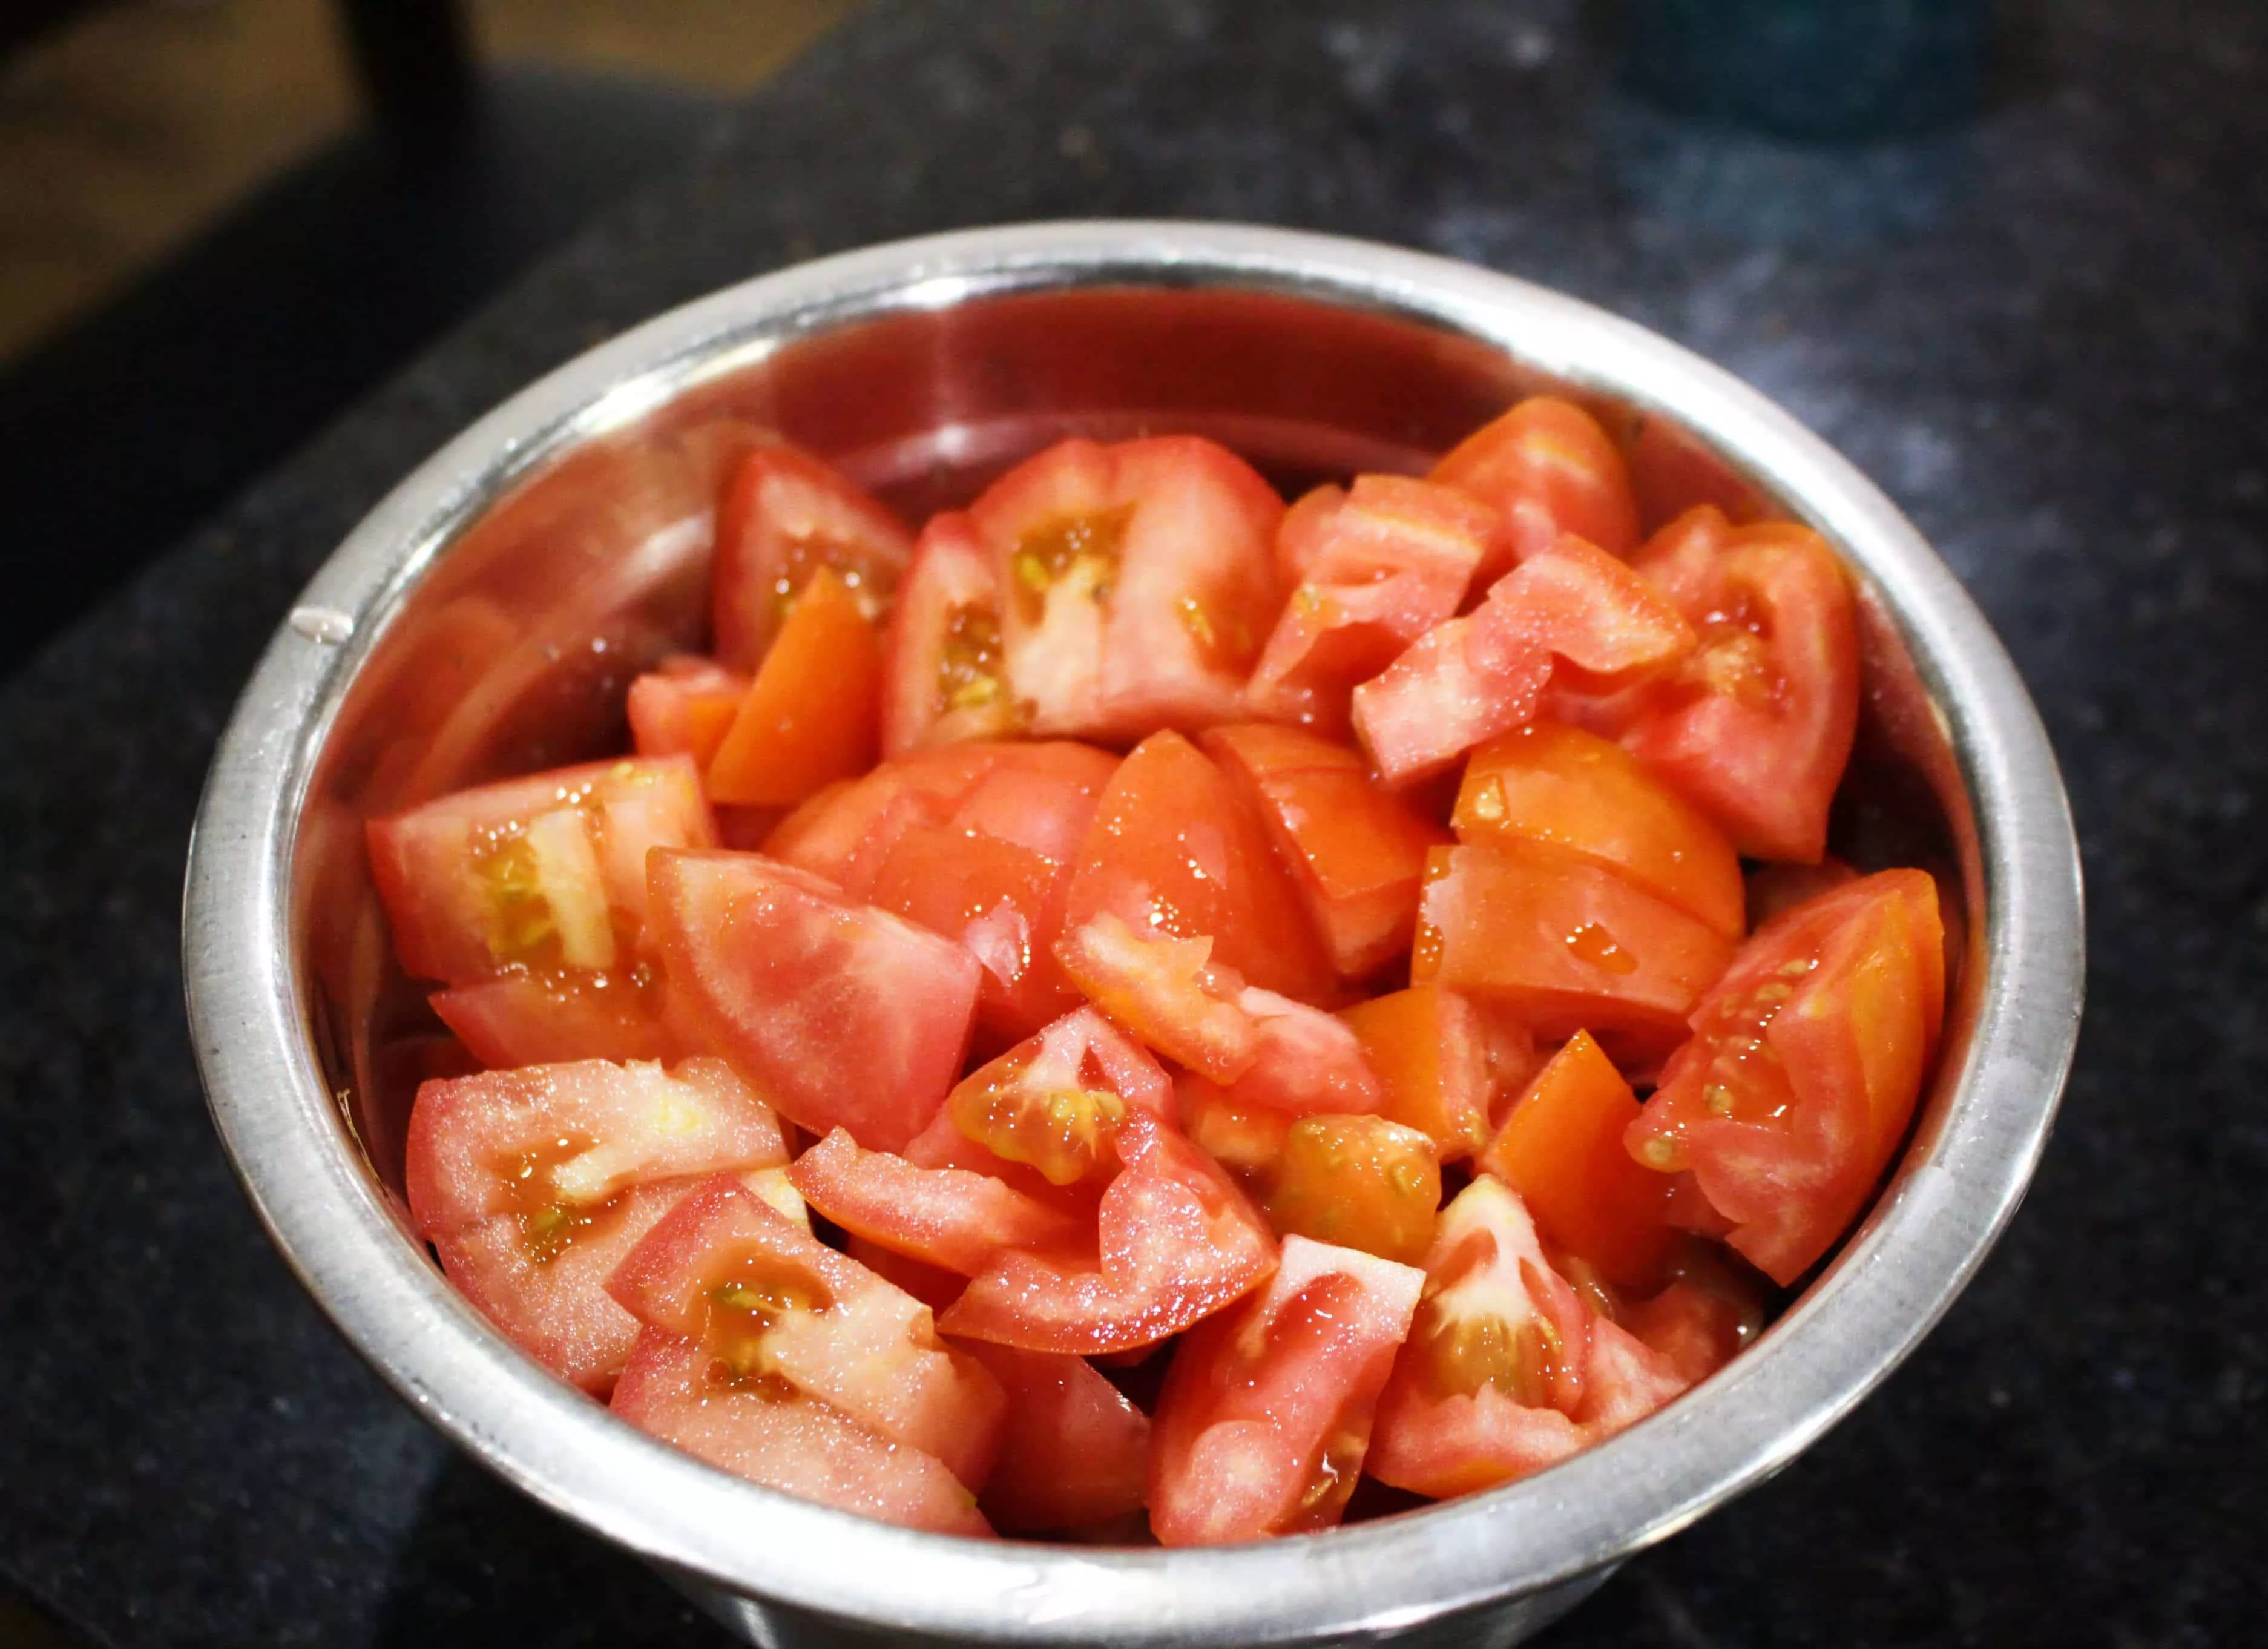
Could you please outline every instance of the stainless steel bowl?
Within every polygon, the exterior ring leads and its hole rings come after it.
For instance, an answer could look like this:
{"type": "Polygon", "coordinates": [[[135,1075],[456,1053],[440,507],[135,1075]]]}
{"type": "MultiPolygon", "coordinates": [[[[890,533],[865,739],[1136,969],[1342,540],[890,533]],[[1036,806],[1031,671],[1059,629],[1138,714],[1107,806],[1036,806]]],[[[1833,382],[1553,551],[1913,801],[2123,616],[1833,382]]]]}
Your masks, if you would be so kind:
{"type": "Polygon", "coordinates": [[[186,971],[196,1051],[219,1131],[274,1240],[347,1337],[420,1413],[482,1462],[541,1502],[653,1561],[758,1643],[918,1638],[1102,1644],[1516,1641],[1572,1604],[1623,1559],[1771,1475],[1852,1408],[1913,1348],[1967,1281],[2015,1208],[2046,1137],[2075,1041],[2084,974],[2076,843],[2053,756],[2025,690],[1984,620],[1914,529],[1867,479],[1764,397],[1657,335],[1564,297],[1470,267],[1372,245],[1252,227],[1086,222],[980,231],[895,244],[780,271],[674,311],[572,362],[485,416],[407,479],[332,556],[265,655],[218,749],[195,832],[186,902],[186,971]],[[622,684],[649,657],[698,638],[713,479],[747,424],[777,425],[917,512],[1061,433],[1196,428],[1231,440],[1287,484],[1355,467],[1410,467],[1522,392],[1553,386],[1637,433],[1651,504],[1754,487],[1830,536],[1859,574],[1867,622],[1867,713],[1839,825],[1850,851],[1937,863],[1967,918],[1943,1061],[1909,1148],[1872,1217],[1753,1349],[1668,1410],[1564,1466],[1493,1492],[1330,1533],[1233,1549],[1162,1552],[963,1542],[901,1530],[763,1491],[644,1438],[520,1357],[453,1291],[408,1232],[397,1189],[401,1130],[429,1026],[392,963],[362,869],[361,819],[473,780],[597,752],[618,734],[622,684]]]}

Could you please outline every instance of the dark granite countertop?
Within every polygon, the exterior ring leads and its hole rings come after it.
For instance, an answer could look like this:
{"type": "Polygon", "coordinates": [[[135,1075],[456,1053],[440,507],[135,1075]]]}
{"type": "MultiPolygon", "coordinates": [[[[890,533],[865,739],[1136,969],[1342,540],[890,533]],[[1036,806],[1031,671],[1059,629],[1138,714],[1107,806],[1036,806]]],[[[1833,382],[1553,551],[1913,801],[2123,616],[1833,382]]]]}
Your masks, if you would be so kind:
{"type": "Polygon", "coordinates": [[[2253,0],[2040,0],[2003,101],[1963,131],[1833,157],[1712,136],[1640,111],[1611,92],[1565,4],[1322,0],[909,0],[865,11],[749,104],[690,175],[618,214],[275,474],[0,690],[0,1573],[100,1643],[694,1645],[714,1636],[638,1564],[541,1513],[454,1456],[342,1347],[264,1242],[209,1132],[184,1034],[176,959],[182,847],[205,762],[235,690],[294,591],[361,512],[446,436],[537,372],[663,306],[801,255],[948,225],[1063,215],[1188,214],[1318,226],[1438,249],[1567,289],[1687,342],[1778,397],[1874,475],[1930,534],[1993,617],[2037,696],[2063,757],[2086,843],[2095,964],[2088,1025],[2063,1123],[2022,1217],[1970,1292],[1889,1386],[1775,1482],[1632,1564],[1550,1638],[1559,1645],[2226,1645],[2257,1640],[2268,1617],[2267,1286],[2268,832],[2268,13],[2253,0]]]}

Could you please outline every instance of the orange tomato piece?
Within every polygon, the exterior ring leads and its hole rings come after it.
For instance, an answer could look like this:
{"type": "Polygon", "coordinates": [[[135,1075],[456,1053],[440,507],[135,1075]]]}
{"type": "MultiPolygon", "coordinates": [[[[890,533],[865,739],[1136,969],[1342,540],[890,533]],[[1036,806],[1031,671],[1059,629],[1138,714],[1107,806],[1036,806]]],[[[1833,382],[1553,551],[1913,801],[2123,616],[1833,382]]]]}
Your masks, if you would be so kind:
{"type": "Polygon", "coordinates": [[[812,574],[779,629],[708,769],[707,788],[713,801],[738,805],[786,806],[798,803],[833,783],[873,767],[879,751],[881,643],[850,588],[824,564],[812,574]]]}
{"type": "Polygon", "coordinates": [[[1292,1125],[1276,1162],[1263,1207],[1279,1236],[1300,1235],[1410,1265],[1423,1260],[1431,1242],[1443,1191],[1438,1152],[1425,1134],[1375,1115],[1310,1115],[1292,1125]]]}
{"type": "Polygon", "coordinates": [[[1427,1135],[1445,1162],[1471,1156],[1489,1141],[1492,1092],[1488,1028],[1471,1001],[1436,984],[1427,983],[1368,999],[1341,1011],[1340,1017],[1354,1032],[1385,1090],[1382,1116],[1427,1135]]]}
{"type": "Polygon", "coordinates": [[[688,753],[704,771],[733,723],[750,679],[698,655],[676,655],[664,659],[659,667],[633,680],[628,693],[627,710],[635,749],[641,757],[688,753]]]}
{"type": "Polygon", "coordinates": [[[1563,533],[1574,533],[1616,556],[1626,556],[1638,546],[1640,525],[1631,478],[1623,454],[1598,421],[1571,401],[1548,395],[1528,398],[1468,438],[1437,463],[1429,479],[1466,493],[1497,510],[1503,525],[1478,577],[1483,582],[1551,546],[1563,533]]]}

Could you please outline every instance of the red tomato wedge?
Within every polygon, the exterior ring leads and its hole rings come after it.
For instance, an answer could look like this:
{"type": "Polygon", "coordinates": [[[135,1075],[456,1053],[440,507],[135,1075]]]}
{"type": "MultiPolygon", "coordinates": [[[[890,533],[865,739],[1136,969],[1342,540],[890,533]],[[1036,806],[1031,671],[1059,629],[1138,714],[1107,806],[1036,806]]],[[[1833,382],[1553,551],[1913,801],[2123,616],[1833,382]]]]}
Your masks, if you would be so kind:
{"type": "Polygon", "coordinates": [[[887,510],[821,461],[793,446],[780,443],[757,446],[741,462],[720,499],[712,573],[712,615],[718,659],[729,668],[752,674],[763,660],[792,607],[818,571],[827,570],[854,596],[869,622],[880,622],[913,548],[906,530],[887,510]]]}
{"type": "Polygon", "coordinates": [[[1683,1380],[1697,1384],[1724,1365],[1760,1334],[1765,1320],[1767,1302],[1764,1285],[1751,1273],[1737,1271],[1717,1255],[1722,1251],[1691,1241],[1676,1263],[1676,1276],[1654,1296],[1623,1306],[1618,1319],[1635,1336],[1666,1360],[1683,1380]]]}
{"type": "Polygon", "coordinates": [[[1685,1388],[1667,1363],[1612,1322],[1594,1314],[1551,1266],[1518,1194],[1485,1175],[1474,1181],[1444,1212],[1426,1267],[1425,1295],[1380,1404],[1366,1470],[1386,1484],[1439,1498],[1476,1491],[1546,1468],[1639,1419],[1685,1388]]]}
{"type": "Polygon", "coordinates": [[[733,1389],[787,1399],[798,1394],[819,1400],[894,1443],[936,1455],[962,1483],[982,1483],[995,1456],[1005,1405],[999,1388],[982,1366],[938,1339],[929,1307],[820,1240],[733,1180],[721,1177],[703,1182],[653,1228],[610,1278],[608,1290],[644,1324],[697,1343],[733,1389]]]}
{"type": "Polygon", "coordinates": [[[1294,587],[1253,669],[1245,700],[1252,714],[1333,732],[1347,727],[1349,698],[1356,684],[1380,673],[1431,627],[1454,615],[1498,526],[1494,511],[1451,489],[1401,477],[1366,475],[1336,499],[1309,494],[1279,534],[1278,560],[1300,565],[1294,587]],[[1288,553],[1280,545],[1287,534],[1298,541],[1288,553]]]}
{"type": "Polygon", "coordinates": [[[1580,408],[1557,397],[1538,396],[1525,400],[1462,442],[1436,465],[1430,479],[1468,494],[1494,510],[1501,525],[1480,577],[1488,579],[1552,546],[1565,534],[1574,534],[1620,558],[1638,548],[1640,523],[1631,476],[1620,450],[1597,421],[1580,408]]]}
{"type": "Polygon", "coordinates": [[[664,659],[657,670],[637,676],[630,686],[626,706],[635,750],[644,758],[687,754],[704,770],[732,725],[750,682],[747,676],[727,670],[707,657],[678,655],[664,659]]]}
{"type": "Polygon", "coordinates": [[[1337,1523],[1361,1471],[1376,1405],[1417,1307],[1425,1274],[1412,1267],[1292,1235],[1285,1240],[1281,1263],[1263,1291],[1192,1329],[1176,1348],[1158,1407],[1148,1495],[1153,1533],[1167,1547],[1227,1543],[1328,1528],[1337,1523]]]}
{"type": "Polygon", "coordinates": [[[1631,1089],[1587,1032],[1579,1031],[1544,1067],[1513,1108],[1477,1164],[1517,1190],[1546,1237],[1597,1268],[1616,1288],[1644,1291],[1660,1287],[1678,1239],[1668,1222],[1670,1179],[1636,1163],[1623,1147],[1624,1136],[1640,1111],[1631,1089]]]}
{"type": "Polygon", "coordinates": [[[1476,994],[1516,1013],[1545,1042],[1557,1040],[1586,1027],[1633,1055],[1665,1053],[1677,1043],[1692,1007],[1723,973],[1734,953],[1734,939],[1612,872],[1547,847],[1509,841],[1498,848],[1437,849],[1431,859],[1412,966],[1413,979],[1476,994]]]}
{"type": "Polygon", "coordinates": [[[1034,1351],[970,1339],[965,1349],[990,1370],[1009,1396],[1001,1457],[983,1488],[979,1505],[998,1528],[1018,1534],[1079,1528],[1136,1513],[1143,1507],[1152,1438],[1152,1421],[1082,1358],[1034,1351]]]}
{"type": "Polygon", "coordinates": [[[1792,1283],[1828,1251],[1869,1199],[1909,1123],[1941,1021],[1944,990],[1942,931],[1934,880],[1922,870],[1892,870],[1847,883],[1777,917],[1749,939],[1692,1019],[1693,1035],[1664,1068],[1660,1086],[1628,1131],[1628,1147],[1642,1164],[1668,1174],[1689,1171],[1712,1209],[1731,1225],[1730,1246],[1782,1285],[1792,1283]]]}
{"type": "Polygon", "coordinates": [[[1376,769],[1388,783],[1400,786],[1440,770],[1473,747],[1528,723],[1560,659],[1594,678],[1637,678],[1669,669],[1693,649],[1694,632],[1675,607],[1631,569],[1579,537],[1565,536],[1498,579],[1473,614],[1433,627],[1382,674],[1355,689],[1352,722],[1376,769]]]}
{"type": "Polygon", "coordinates": [[[433,1243],[452,1281],[522,1349],[573,1383],[603,1393],[626,1359],[636,1326],[602,1291],[613,1267],[700,1175],[768,1167],[787,1159],[777,1117],[718,1061],[696,1058],[666,1075],[658,1064],[615,1065],[593,1061],[426,1082],[413,1105],[405,1152],[405,1192],[418,1235],[433,1243]]]}
{"type": "Polygon", "coordinates": [[[437,1013],[482,1065],[496,1071],[599,1058],[619,1063],[668,1059],[678,1050],[665,1024],[658,983],[636,969],[612,973],[569,971],[513,974],[435,993],[429,1000],[437,1013]]]}
{"type": "Polygon", "coordinates": [[[932,518],[921,534],[886,637],[881,727],[882,749],[892,757],[961,740],[993,738],[1023,730],[1031,716],[1009,687],[1003,638],[1001,586],[992,562],[967,515],[947,512],[932,518]]]}
{"type": "Polygon", "coordinates": [[[609,1407],[619,1417],[712,1465],[780,1492],[894,1524],[942,1534],[983,1538],[992,1533],[968,1490],[935,1455],[891,1441],[821,1401],[797,1393],[781,1394],[730,1380],[713,1354],[696,1342],[651,1328],[641,1329],[609,1407]]]}
{"type": "Polygon", "coordinates": [[[963,1136],[1006,1162],[1027,1166],[1056,1188],[1109,1176],[1116,1159],[1111,1143],[1121,1126],[1136,1115],[1170,1122],[1174,1103],[1169,1078],[1147,1052],[1092,1008],[1081,1008],[1064,1017],[964,1078],[950,1093],[946,1113],[963,1136]]]}
{"type": "Polygon", "coordinates": [[[1212,959],[1253,984],[1300,1000],[1315,1000],[1334,988],[1329,960],[1307,917],[1298,890],[1269,843],[1264,828],[1216,764],[1178,732],[1167,731],[1146,739],[1121,763],[1102,796],[1087,833],[1067,896],[1066,929],[1076,928],[1107,910],[1138,933],[1213,940],[1212,959]]]}
{"type": "Polygon", "coordinates": [[[1038,1351],[1092,1355],[1154,1344],[1227,1306],[1263,1283],[1277,1264],[1277,1246],[1264,1222],[1223,1170],[1177,1133],[1145,1115],[1130,1115],[1112,1137],[1123,1168],[1103,1194],[1099,1212],[1099,1264],[1072,1267],[1018,1251],[998,1254],[939,1321],[946,1332],[1038,1351]]]}
{"type": "Polygon", "coordinates": [[[1102,445],[1078,438],[1059,443],[1000,477],[968,510],[968,523],[989,556],[997,587],[1006,690],[1034,732],[1112,740],[1137,739],[1160,725],[1198,727],[1237,715],[1245,680],[1280,601],[1270,553],[1284,505],[1264,480],[1227,449],[1197,437],[1175,436],[1102,445]]]}
{"type": "Polygon", "coordinates": [[[1424,1133],[1374,1115],[1310,1115],[1293,1123],[1270,1168],[1263,1209],[1279,1236],[1301,1235],[1406,1263],[1420,1262],[1429,1250],[1443,1189],[1437,1150],[1424,1133]]]}
{"type": "Polygon", "coordinates": [[[811,1205],[844,1229],[902,1255],[962,1276],[973,1275],[1002,1248],[1057,1249],[1076,1247],[1085,1235],[1079,1222],[987,1175],[962,1168],[920,1168],[893,1154],[861,1150],[847,1131],[839,1129],[804,1152],[789,1172],[792,1183],[811,1205]]]}
{"type": "Polygon", "coordinates": [[[1859,695],[1859,652],[1851,583],[1834,551],[1812,530],[1783,521],[1733,527],[1714,507],[1702,506],[1680,518],[1652,540],[1636,564],[1677,603],[1699,634],[1699,645],[1672,677],[1649,695],[1623,740],[1633,752],[1716,821],[1741,852],[1759,858],[1813,863],[1824,852],[1829,811],[1854,740],[1859,695]]]}
{"type": "Polygon", "coordinates": [[[689,756],[594,762],[460,791],[366,826],[372,877],[386,909],[399,962],[410,976],[467,984],[516,968],[609,969],[633,961],[646,909],[645,855],[652,847],[707,847],[715,842],[715,827],[689,756]]]}
{"type": "Polygon", "coordinates": [[[672,1018],[703,1045],[721,1053],[792,1121],[816,1134],[843,1127],[869,1149],[898,1150],[927,1125],[954,1081],[968,1044],[979,982],[979,967],[965,949],[887,912],[849,902],[830,883],[756,854],[658,851],[652,856],[651,937],[666,968],[672,1018]]]}
{"type": "Polygon", "coordinates": [[[873,764],[878,750],[882,649],[875,628],[863,612],[858,593],[828,567],[821,566],[798,593],[706,771],[706,786],[712,801],[739,806],[785,806],[800,802],[832,783],[864,772],[873,764]]]}
{"type": "Polygon", "coordinates": [[[1211,730],[1204,736],[1203,745],[1263,823],[1341,979],[1359,980],[1374,973],[1410,946],[1427,849],[1447,842],[1448,835],[1372,780],[1359,756],[1345,747],[1300,730],[1249,724],[1211,730]]]}
{"type": "Polygon", "coordinates": [[[1743,934],[1745,894],[1738,856],[1711,821],[1614,742],[1566,725],[1538,721],[1476,749],[1467,765],[1453,821],[1458,837],[1468,844],[1490,846],[1512,839],[1547,843],[1604,865],[1730,936],[1743,934]]]}
{"type": "Polygon", "coordinates": [[[1383,1089],[1382,1116],[1425,1134],[1444,1162],[1470,1157],[1489,1141],[1495,1085],[1490,1067],[1488,1027],[1470,1001],[1454,991],[1428,983],[1365,1000],[1340,1012],[1339,1017],[1352,1029],[1383,1089]]]}

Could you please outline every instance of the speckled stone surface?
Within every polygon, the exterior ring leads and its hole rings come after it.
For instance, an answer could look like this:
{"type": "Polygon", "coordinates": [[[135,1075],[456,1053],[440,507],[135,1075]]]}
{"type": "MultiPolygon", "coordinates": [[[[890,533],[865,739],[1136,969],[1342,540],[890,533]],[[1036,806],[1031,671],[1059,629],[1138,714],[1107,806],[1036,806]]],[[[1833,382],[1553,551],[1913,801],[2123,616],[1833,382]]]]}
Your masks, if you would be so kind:
{"type": "Polygon", "coordinates": [[[1570,290],[1688,342],[1778,397],[1871,471],[1912,514],[1988,608],[2039,697],[2064,760],[2086,842],[2095,961],[2088,1022],[2064,1120],[2023,1216],[1970,1293],[1889,1386],[1774,1483],[1636,1562],[1549,1637],[1557,1645],[2237,1645],[2268,1631],[2267,1248],[2260,1208],[2268,1154],[2268,13],[2251,0],[2074,0],[2031,7],[2001,100],[1961,133],[1831,156],[1713,136],[1633,108],[1612,92],[1565,4],[1265,0],[911,0],[868,11],[751,104],[690,175],[615,217],[305,451],[0,692],[0,1572],[106,1644],[693,1645],[715,1636],[640,1567],[534,1510],[450,1454],[345,1351],[269,1250],[208,1133],[178,1005],[177,902],[184,841],[207,755],[238,685],[299,583],[392,479],[528,377],[659,307],[800,255],[943,226],[1071,214],[1213,215],[1326,228],[1440,249],[1570,290]]]}

